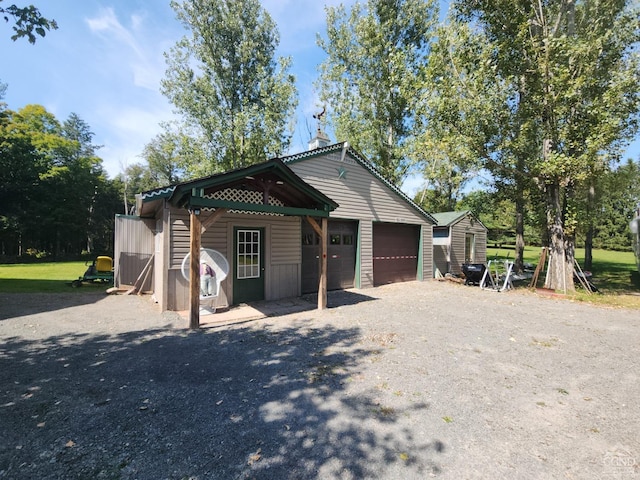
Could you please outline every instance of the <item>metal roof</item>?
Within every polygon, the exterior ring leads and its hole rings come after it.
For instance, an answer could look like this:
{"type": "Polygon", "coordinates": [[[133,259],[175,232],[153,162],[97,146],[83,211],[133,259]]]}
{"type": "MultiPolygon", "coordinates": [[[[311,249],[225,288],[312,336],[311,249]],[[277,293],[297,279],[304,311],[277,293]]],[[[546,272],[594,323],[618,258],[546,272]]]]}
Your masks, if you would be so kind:
{"type": "Polygon", "coordinates": [[[457,211],[441,212],[432,214],[437,221],[437,227],[449,227],[457,223],[467,217],[470,216],[474,218],[476,222],[486,228],[473,214],[469,209],[464,211],[457,211]]]}

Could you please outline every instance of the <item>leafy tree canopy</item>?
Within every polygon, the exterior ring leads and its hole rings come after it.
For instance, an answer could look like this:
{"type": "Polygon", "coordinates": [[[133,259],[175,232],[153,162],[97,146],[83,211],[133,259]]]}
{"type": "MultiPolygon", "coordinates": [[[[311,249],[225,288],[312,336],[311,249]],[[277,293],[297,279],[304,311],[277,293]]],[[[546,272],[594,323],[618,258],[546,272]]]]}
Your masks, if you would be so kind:
{"type": "Polygon", "coordinates": [[[441,57],[454,80],[453,85],[465,93],[465,101],[473,102],[474,94],[487,106],[495,128],[486,129],[481,122],[467,122],[467,105],[452,105],[453,120],[441,120],[440,131],[457,130],[457,119],[461,117],[471,140],[466,142],[494,175],[513,192],[517,215],[523,218],[525,193],[535,187],[543,194],[539,197],[529,194],[528,198],[540,198],[546,210],[548,239],[554,261],[548,280],[551,288],[572,288],[575,237],[578,225],[576,196],[587,190],[584,186],[597,180],[637,130],[640,95],[637,79],[640,72],[637,48],[640,38],[638,10],[632,1],[614,0],[556,0],[547,2],[495,0],[455,0],[453,4],[457,17],[451,22],[463,22],[483,39],[477,52],[467,48],[443,50],[441,57]],[[473,54],[465,58],[465,51],[473,54]],[[465,69],[454,69],[463,64],[465,69]]]}
{"type": "Polygon", "coordinates": [[[180,21],[190,33],[179,41],[166,55],[168,67],[162,86],[162,91],[183,115],[184,127],[193,140],[190,146],[195,158],[189,159],[186,166],[190,175],[203,175],[257,163],[286,151],[290,142],[293,117],[297,102],[294,76],[288,73],[291,63],[291,58],[275,59],[275,51],[279,42],[279,35],[275,24],[258,0],[186,0],[171,3],[180,21]]]}
{"type": "Polygon", "coordinates": [[[411,167],[411,155],[415,150],[413,142],[415,113],[422,83],[422,67],[426,62],[433,30],[438,18],[437,2],[430,0],[404,0],[391,2],[384,0],[368,0],[365,5],[356,1],[349,14],[343,5],[327,8],[327,39],[318,37],[318,43],[328,55],[320,67],[319,85],[321,98],[329,107],[329,116],[339,139],[347,141],[373,161],[382,174],[393,182],[400,183],[411,167]]]}
{"type": "Polygon", "coordinates": [[[0,12],[6,23],[10,22],[10,16],[13,20],[14,24],[12,28],[15,33],[10,37],[13,41],[26,36],[30,44],[35,44],[37,36],[45,37],[47,31],[58,29],[57,21],[43,17],[38,9],[32,5],[25,7],[19,7],[14,4],[7,6],[2,6],[1,3],[5,0],[0,0],[0,12]]]}
{"type": "Polygon", "coordinates": [[[112,244],[114,205],[114,192],[106,178],[101,159],[94,154],[99,147],[93,144],[93,134],[87,124],[77,114],[72,114],[62,124],[41,105],[28,105],[18,111],[0,110],[0,238],[1,254],[18,255],[29,249],[54,255],[78,254],[83,250],[91,251],[95,247],[104,250],[112,244]]]}

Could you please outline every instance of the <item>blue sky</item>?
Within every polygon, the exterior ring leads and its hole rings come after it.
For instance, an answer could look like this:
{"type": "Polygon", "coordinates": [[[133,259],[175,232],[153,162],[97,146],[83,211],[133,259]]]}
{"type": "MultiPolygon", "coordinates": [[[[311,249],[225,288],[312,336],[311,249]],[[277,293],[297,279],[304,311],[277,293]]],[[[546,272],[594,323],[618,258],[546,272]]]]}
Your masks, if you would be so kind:
{"type": "MultiPolygon", "coordinates": [[[[111,178],[121,172],[125,166],[143,161],[139,156],[145,144],[160,131],[159,123],[172,118],[172,107],[159,90],[166,66],[163,54],[171,48],[186,32],[176,19],[168,1],[150,0],[117,0],[107,1],[85,0],[58,0],[37,3],[43,15],[58,22],[59,28],[31,45],[24,39],[12,42],[10,24],[0,23],[0,81],[8,85],[5,101],[11,109],[17,110],[28,104],[41,104],[63,122],[73,111],[89,124],[95,134],[94,143],[104,146],[98,151],[111,178]]],[[[319,104],[313,83],[316,78],[316,67],[324,57],[324,53],[316,44],[316,34],[325,31],[325,5],[337,5],[339,0],[322,2],[315,0],[264,0],[262,4],[278,24],[281,40],[278,56],[292,56],[299,95],[298,124],[290,154],[306,148],[310,128],[314,129],[312,113],[317,112],[319,104]]]]}
{"type": "MultiPolygon", "coordinates": [[[[59,28],[31,45],[24,39],[12,42],[10,25],[0,21],[0,81],[8,85],[5,101],[11,109],[17,110],[28,104],[41,104],[62,122],[73,112],[87,122],[95,134],[94,143],[103,146],[99,154],[110,177],[117,175],[128,165],[141,162],[140,154],[145,144],[160,131],[159,122],[172,119],[172,107],[158,89],[165,70],[164,54],[185,34],[167,0],[57,0],[52,2],[36,2],[44,16],[57,20],[59,28]]],[[[316,34],[325,32],[325,5],[338,5],[341,0],[262,0],[263,4],[278,25],[281,41],[278,56],[292,56],[299,97],[296,129],[290,154],[304,150],[309,139],[309,128],[314,129],[312,114],[318,110],[319,104],[313,84],[317,76],[316,66],[324,59],[324,53],[316,44],[316,34]]],[[[420,177],[410,177],[402,187],[411,196],[421,184],[420,177]]],[[[636,160],[640,151],[640,138],[627,152],[636,160]]],[[[345,5],[352,5],[355,0],[342,0],[345,5]]],[[[19,6],[32,2],[15,1],[19,6]]]]}

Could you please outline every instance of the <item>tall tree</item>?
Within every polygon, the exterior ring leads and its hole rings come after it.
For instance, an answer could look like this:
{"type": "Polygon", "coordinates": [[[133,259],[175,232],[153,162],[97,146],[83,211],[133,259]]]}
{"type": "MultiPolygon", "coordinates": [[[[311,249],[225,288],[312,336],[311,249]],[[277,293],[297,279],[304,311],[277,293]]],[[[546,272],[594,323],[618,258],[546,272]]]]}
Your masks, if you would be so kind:
{"type": "Polygon", "coordinates": [[[28,248],[54,255],[77,254],[84,250],[92,250],[97,237],[104,246],[105,235],[94,233],[110,223],[112,228],[114,210],[108,213],[101,210],[100,215],[108,215],[106,223],[98,214],[100,203],[110,204],[108,183],[99,158],[93,154],[98,147],[92,144],[92,134],[88,125],[76,115],[72,114],[62,125],[50,112],[38,105],[29,105],[16,112],[5,110],[0,115],[0,233],[4,253],[21,255],[28,248]]]}
{"type": "Polygon", "coordinates": [[[447,207],[454,209],[464,187],[472,178],[476,178],[481,165],[480,158],[489,158],[488,149],[499,141],[504,115],[502,109],[508,98],[500,82],[489,82],[482,71],[486,66],[489,55],[481,33],[475,32],[468,26],[459,22],[451,21],[438,27],[435,32],[436,39],[432,44],[428,61],[425,65],[416,113],[415,127],[416,135],[414,158],[419,162],[426,185],[425,190],[434,200],[424,206],[431,209],[447,207]]]}
{"type": "Polygon", "coordinates": [[[178,134],[165,129],[165,132],[159,134],[150,141],[143,150],[142,157],[146,160],[153,185],[148,188],[152,188],[174,184],[180,181],[182,173],[182,166],[185,162],[182,154],[183,138],[178,134]]]}
{"type": "MultiPolygon", "coordinates": [[[[611,171],[604,173],[601,177],[594,194],[594,210],[598,212],[598,220],[591,225],[587,220],[578,225],[593,226],[592,241],[594,247],[616,250],[628,250],[632,245],[629,227],[629,223],[634,216],[635,210],[640,203],[640,164],[629,159],[611,171]]],[[[583,228],[578,230],[586,240],[588,232],[583,228]]],[[[587,265],[584,267],[589,269],[592,267],[587,265]]]]}
{"type": "Polygon", "coordinates": [[[47,215],[33,215],[31,238],[36,238],[41,246],[55,255],[69,254],[84,250],[93,251],[93,232],[96,220],[94,213],[98,191],[104,180],[104,173],[101,159],[94,154],[100,147],[92,143],[93,135],[88,124],[73,112],[62,124],[52,120],[50,145],[51,151],[51,161],[46,172],[41,174],[32,206],[35,212],[49,211],[47,215]]]}
{"type": "Polygon", "coordinates": [[[20,113],[7,109],[0,103],[0,232],[3,254],[22,254],[22,236],[24,228],[23,219],[28,209],[27,204],[32,194],[31,187],[39,182],[39,175],[47,170],[47,163],[44,154],[38,150],[32,141],[30,129],[26,126],[20,113]]]}
{"type": "Polygon", "coordinates": [[[62,133],[64,137],[74,142],[72,156],[75,161],[79,158],[91,158],[96,156],[96,152],[103,146],[93,145],[93,140],[94,134],[86,121],[79,117],[76,113],[72,112],[62,126],[62,133]]]}
{"type": "Polygon", "coordinates": [[[634,134],[637,124],[640,97],[637,84],[639,65],[636,51],[640,32],[638,14],[629,0],[556,0],[547,2],[527,1],[514,3],[506,0],[458,0],[453,3],[464,19],[481,29],[494,53],[491,62],[494,78],[504,82],[518,106],[510,132],[526,154],[514,155],[516,171],[524,173],[545,195],[549,244],[553,260],[549,275],[548,287],[573,290],[575,216],[574,211],[576,194],[591,172],[597,172],[619,153],[619,148],[634,134]]]}
{"type": "MultiPolygon", "coordinates": [[[[149,166],[138,163],[134,163],[126,167],[124,171],[115,178],[115,182],[119,185],[121,204],[124,207],[117,209],[125,214],[131,214],[131,207],[135,206],[135,195],[142,192],[161,186],[156,183],[153,178],[149,166]]],[[[168,185],[164,183],[162,186],[168,185]]]]}
{"type": "Polygon", "coordinates": [[[297,104],[297,95],[294,84],[295,78],[288,71],[291,65],[291,58],[275,59],[275,51],[279,43],[279,36],[275,23],[258,0],[187,0],[170,2],[179,19],[192,35],[183,37],[166,55],[168,68],[162,84],[162,91],[182,114],[188,127],[201,138],[197,143],[203,147],[208,165],[189,164],[191,174],[206,174],[257,163],[286,151],[290,142],[293,115],[297,104]]]}
{"type": "Polygon", "coordinates": [[[86,233],[86,252],[93,252],[95,240],[99,236],[98,229],[100,222],[96,206],[103,199],[101,193],[105,189],[106,175],[102,166],[102,161],[95,153],[102,147],[93,143],[94,134],[88,124],[75,113],[71,113],[62,126],[62,136],[71,141],[72,145],[67,158],[64,164],[66,168],[67,186],[77,190],[76,195],[78,203],[76,209],[69,209],[68,214],[76,210],[78,214],[74,217],[76,221],[86,215],[87,220],[84,226],[86,233]]]}
{"type": "Polygon", "coordinates": [[[348,14],[343,5],[327,8],[327,39],[318,37],[318,43],[328,55],[320,67],[319,87],[321,99],[329,105],[329,117],[339,138],[347,141],[373,161],[382,174],[392,182],[400,183],[411,167],[410,154],[413,150],[413,127],[423,65],[427,57],[433,29],[438,19],[437,1],[432,0],[368,0],[366,4],[356,3],[348,14]]]}
{"type": "MultiPolygon", "coordinates": [[[[14,4],[5,7],[0,5],[0,13],[7,24],[11,16],[14,21],[13,29],[15,33],[11,37],[13,41],[26,36],[28,40],[32,45],[36,42],[36,35],[44,37],[49,30],[54,30],[58,28],[57,21],[43,17],[38,9],[32,5],[25,7],[19,7],[14,4]]],[[[0,0],[1,4],[4,0],[0,0]]]]}
{"type": "Polygon", "coordinates": [[[428,185],[451,185],[450,190],[456,193],[483,168],[493,176],[495,193],[501,197],[509,196],[515,202],[516,267],[519,271],[523,267],[525,198],[528,187],[523,169],[524,158],[530,154],[531,143],[527,139],[520,93],[511,90],[509,80],[496,75],[496,62],[495,51],[483,31],[450,15],[446,22],[439,28],[425,70],[424,86],[418,116],[419,137],[417,154],[422,158],[423,175],[428,185]]]}

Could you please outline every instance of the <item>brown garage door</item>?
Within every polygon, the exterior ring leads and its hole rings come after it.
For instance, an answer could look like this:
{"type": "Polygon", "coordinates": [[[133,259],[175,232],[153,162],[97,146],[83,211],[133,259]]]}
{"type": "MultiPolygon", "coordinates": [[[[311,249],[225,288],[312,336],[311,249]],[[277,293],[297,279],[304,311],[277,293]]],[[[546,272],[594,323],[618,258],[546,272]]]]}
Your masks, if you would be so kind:
{"type": "Polygon", "coordinates": [[[419,226],[403,224],[373,223],[373,263],[374,285],[379,285],[391,283],[415,280],[417,276],[417,267],[419,232],[419,226]]]}
{"type": "MultiPolygon", "coordinates": [[[[328,248],[327,271],[327,290],[353,288],[355,275],[357,222],[329,220],[328,225],[328,248]]],[[[319,257],[320,251],[319,238],[308,223],[304,221],[302,231],[302,293],[313,293],[318,291],[319,277],[319,257]]]]}

